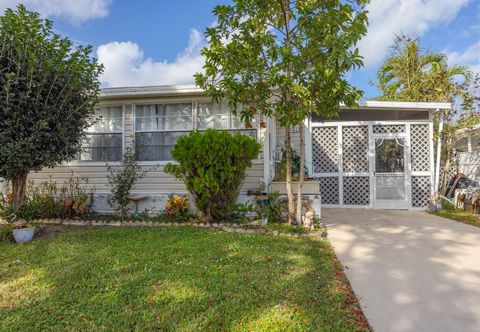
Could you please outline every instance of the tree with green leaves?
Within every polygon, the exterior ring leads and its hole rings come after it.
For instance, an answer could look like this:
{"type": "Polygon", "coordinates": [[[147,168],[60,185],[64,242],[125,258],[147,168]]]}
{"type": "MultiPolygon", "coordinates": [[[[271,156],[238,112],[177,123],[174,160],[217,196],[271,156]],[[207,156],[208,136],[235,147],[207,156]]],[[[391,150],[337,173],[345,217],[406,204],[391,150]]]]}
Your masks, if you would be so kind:
{"type": "Polygon", "coordinates": [[[391,54],[377,72],[377,86],[381,92],[379,99],[390,101],[440,102],[452,102],[455,96],[465,97],[466,88],[471,80],[471,72],[467,67],[457,65],[449,66],[447,56],[442,53],[432,52],[422,49],[418,39],[413,39],[406,36],[402,35],[396,37],[393,45],[391,54]],[[458,77],[464,78],[457,81],[458,77]]]}
{"type": "Polygon", "coordinates": [[[467,93],[468,92],[462,101],[462,108],[467,112],[461,117],[468,117],[472,115],[477,115],[480,111],[480,73],[477,73],[472,81],[471,86],[467,89],[467,93]]]}
{"type": "Polygon", "coordinates": [[[92,56],[92,46],[80,46],[74,47],[71,41],[52,32],[52,21],[42,19],[38,13],[28,11],[22,4],[14,10],[8,8],[0,19],[0,176],[12,182],[14,211],[18,212],[25,200],[26,180],[29,172],[39,170],[45,167],[52,167],[63,161],[73,157],[80,149],[80,144],[84,136],[84,130],[90,126],[100,87],[98,77],[103,69],[92,56]]]}
{"type": "Polygon", "coordinates": [[[391,101],[439,102],[453,103],[463,101],[459,107],[455,107],[445,118],[445,124],[442,133],[436,133],[442,137],[442,161],[444,171],[442,177],[442,189],[446,186],[450,165],[451,156],[455,142],[455,131],[478,122],[478,116],[470,111],[473,101],[470,91],[472,73],[467,67],[458,65],[448,66],[448,56],[442,53],[431,52],[421,48],[419,40],[402,35],[395,38],[391,54],[377,72],[377,86],[382,93],[377,99],[391,101]]]}
{"type": "Polygon", "coordinates": [[[304,119],[316,113],[326,118],[338,116],[340,102],[354,108],[363,93],[348,83],[344,74],[363,65],[356,45],[362,36],[366,34],[367,14],[365,7],[369,0],[353,0],[349,1],[335,0],[279,0],[275,1],[253,0],[234,0],[232,5],[218,5],[213,12],[217,18],[216,24],[205,31],[210,44],[201,51],[205,59],[204,72],[195,75],[197,85],[216,101],[227,100],[232,111],[248,123],[255,116],[275,116],[285,129],[286,177],[288,200],[288,221],[301,220],[301,190],[304,179],[304,172],[300,172],[296,217],[292,184],[292,164],[291,127],[300,126],[300,146],[301,164],[300,169],[304,170],[304,119]]]}

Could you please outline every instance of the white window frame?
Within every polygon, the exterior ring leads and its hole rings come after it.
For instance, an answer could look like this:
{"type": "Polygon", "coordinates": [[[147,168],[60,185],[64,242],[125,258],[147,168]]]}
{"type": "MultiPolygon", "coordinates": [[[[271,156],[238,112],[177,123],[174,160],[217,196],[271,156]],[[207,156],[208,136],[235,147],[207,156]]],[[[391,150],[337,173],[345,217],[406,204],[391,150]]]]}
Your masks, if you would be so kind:
{"type": "MultiPolygon", "coordinates": [[[[86,132],[85,135],[106,134],[122,134],[122,147],[121,145],[122,153],[122,158],[125,151],[125,104],[102,104],[97,107],[97,109],[107,108],[112,107],[117,107],[121,108],[122,116],[121,114],[122,120],[122,130],[114,132],[98,132],[90,133],[86,132]]],[[[83,160],[75,159],[65,163],[63,163],[67,166],[79,166],[83,165],[94,166],[104,166],[108,163],[110,165],[120,165],[122,161],[105,161],[83,160]]]]}
{"type": "MultiPolygon", "coordinates": [[[[211,128],[202,129],[198,129],[198,124],[199,104],[215,103],[210,100],[198,99],[190,99],[188,100],[156,100],[149,102],[144,102],[134,103],[132,106],[133,114],[132,119],[133,131],[135,138],[137,133],[164,132],[189,132],[197,130],[201,132],[211,128]],[[137,130],[136,126],[137,106],[168,104],[188,104],[192,103],[192,114],[191,118],[192,122],[191,129],[185,130],[159,130],[155,131],[149,130],[137,130]]],[[[225,129],[217,129],[217,130],[234,132],[249,131],[256,130],[256,139],[258,143],[261,140],[259,126],[259,120],[257,119],[255,127],[248,129],[237,129],[233,128],[225,129]]],[[[169,163],[174,163],[174,160],[152,161],[140,161],[139,159],[138,164],[144,166],[149,166],[158,165],[163,166],[169,163]]],[[[253,164],[258,164],[263,163],[262,157],[262,153],[260,153],[258,158],[253,161],[253,164]]]]}
{"type": "MultiPolygon", "coordinates": [[[[175,101],[154,101],[150,102],[140,103],[133,104],[133,117],[132,121],[135,144],[134,142],[134,148],[136,148],[136,139],[137,133],[158,133],[179,132],[183,132],[188,133],[195,130],[195,102],[191,100],[186,100],[184,101],[180,100],[175,101]],[[152,130],[137,130],[136,122],[137,118],[137,106],[167,105],[173,105],[175,104],[191,104],[192,109],[191,120],[191,128],[182,130],[174,129],[152,130]]],[[[141,165],[164,165],[173,161],[173,160],[144,161],[143,161],[139,159],[138,163],[141,165]]]]}

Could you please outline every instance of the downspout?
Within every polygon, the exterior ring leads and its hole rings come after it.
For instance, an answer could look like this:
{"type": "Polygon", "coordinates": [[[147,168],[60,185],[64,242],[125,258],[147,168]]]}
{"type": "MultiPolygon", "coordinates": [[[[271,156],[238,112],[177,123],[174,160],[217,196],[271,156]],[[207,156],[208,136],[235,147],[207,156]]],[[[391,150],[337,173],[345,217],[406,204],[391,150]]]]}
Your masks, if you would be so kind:
{"type": "MultiPolygon", "coordinates": [[[[434,189],[437,194],[439,190],[440,175],[441,153],[442,142],[442,138],[444,115],[443,111],[442,111],[440,112],[439,113],[439,124],[437,142],[437,153],[436,158],[437,158],[436,162],[435,177],[435,185],[434,189]]],[[[438,109],[437,112],[439,111],[438,109]]]]}

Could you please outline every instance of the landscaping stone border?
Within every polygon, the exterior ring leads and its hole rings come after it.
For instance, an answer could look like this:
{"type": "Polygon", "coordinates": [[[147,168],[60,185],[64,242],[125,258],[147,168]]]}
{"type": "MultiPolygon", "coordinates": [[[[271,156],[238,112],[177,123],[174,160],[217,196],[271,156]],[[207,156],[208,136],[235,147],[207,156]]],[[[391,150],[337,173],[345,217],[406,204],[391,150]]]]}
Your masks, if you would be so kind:
{"type": "Polygon", "coordinates": [[[115,220],[117,221],[87,220],[65,219],[56,218],[58,219],[40,219],[30,221],[35,224],[52,225],[79,226],[110,227],[151,227],[155,228],[164,227],[175,227],[186,226],[213,229],[231,233],[254,234],[263,234],[277,236],[282,236],[296,238],[308,238],[321,239],[326,238],[327,234],[326,229],[318,229],[318,230],[303,234],[295,234],[276,230],[272,230],[256,225],[246,224],[248,225],[242,225],[226,223],[195,223],[189,222],[185,223],[171,222],[125,221],[115,220]]]}

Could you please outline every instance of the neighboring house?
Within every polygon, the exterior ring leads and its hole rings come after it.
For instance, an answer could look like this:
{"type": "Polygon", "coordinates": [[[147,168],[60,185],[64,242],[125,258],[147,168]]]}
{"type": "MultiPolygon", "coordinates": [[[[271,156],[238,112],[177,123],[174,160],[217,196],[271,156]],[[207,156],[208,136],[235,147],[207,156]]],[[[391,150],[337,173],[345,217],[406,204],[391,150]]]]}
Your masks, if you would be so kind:
{"type": "Polygon", "coordinates": [[[457,140],[455,144],[455,159],[454,164],[456,168],[455,172],[462,173],[467,177],[475,182],[480,183],[480,123],[470,128],[461,129],[456,132],[457,140]]]}
{"type": "MultiPolygon", "coordinates": [[[[159,87],[115,88],[104,89],[100,97],[99,110],[102,120],[89,130],[84,149],[78,160],[30,174],[29,179],[39,183],[51,174],[53,179],[62,183],[72,174],[89,179],[89,187],[95,187],[97,196],[95,210],[106,211],[105,197],[108,193],[106,163],[118,165],[126,146],[135,146],[139,157],[139,164],[145,169],[157,165],[161,165],[138,182],[132,194],[149,196],[147,200],[140,204],[140,210],[147,208],[163,209],[168,193],[187,194],[184,184],[163,172],[163,166],[171,160],[171,149],[178,138],[192,130],[202,130],[213,128],[235,132],[241,132],[256,138],[262,145],[262,152],[249,171],[241,190],[241,200],[247,200],[247,190],[262,190],[264,182],[269,184],[274,175],[275,165],[284,142],[285,132],[274,119],[258,119],[252,128],[246,128],[238,117],[231,115],[226,104],[214,104],[195,86],[163,86],[159,87]],[[266,124],[266,128],[259,127],[260,120],[266,124]]],[[[386,102],[369,101],[361,102],[358,111],[342,107],[338,120],[326,120],[316,117],[306,120],[306,164],[311,178],[320,183],[319,190],[323,206],[410,209],[425,208],[434,190],[433,116],[436,111],[449,109],[451,104],[386,102]]],[[[297,128],[293,128],[294,149],[298,151],[299,134],[297,128]]]]}

